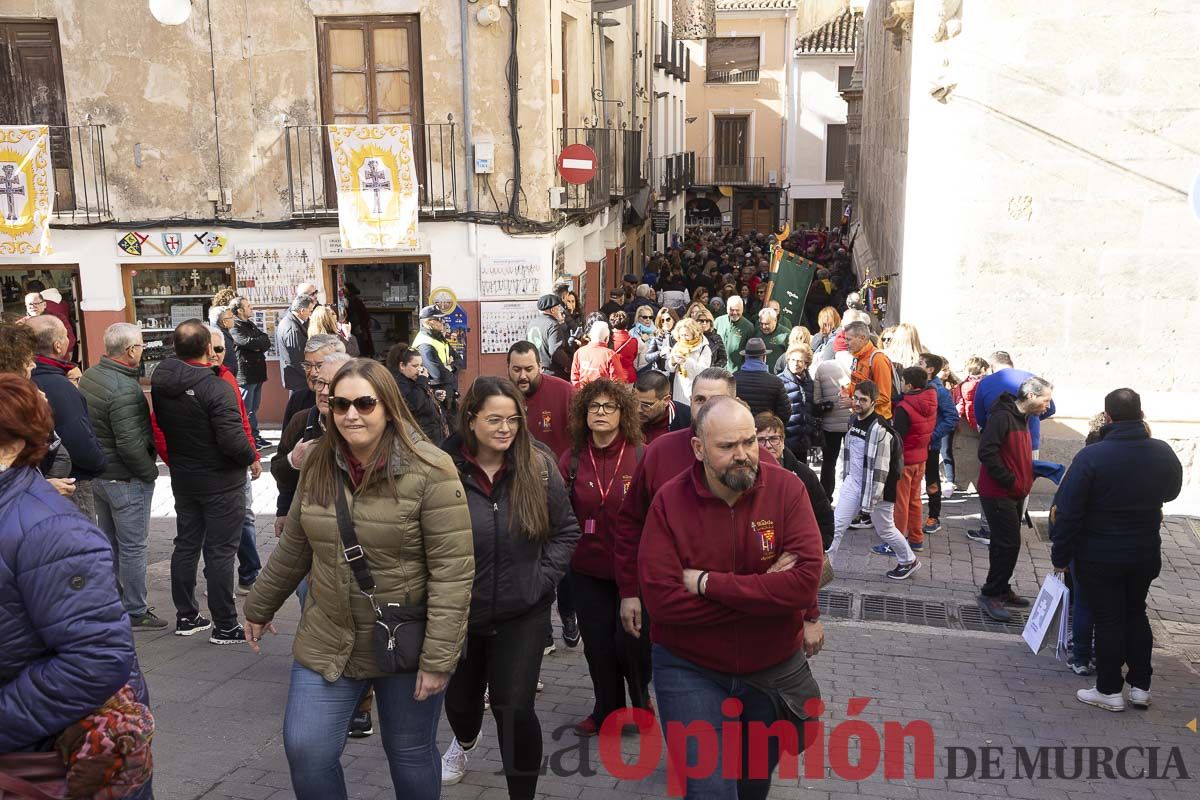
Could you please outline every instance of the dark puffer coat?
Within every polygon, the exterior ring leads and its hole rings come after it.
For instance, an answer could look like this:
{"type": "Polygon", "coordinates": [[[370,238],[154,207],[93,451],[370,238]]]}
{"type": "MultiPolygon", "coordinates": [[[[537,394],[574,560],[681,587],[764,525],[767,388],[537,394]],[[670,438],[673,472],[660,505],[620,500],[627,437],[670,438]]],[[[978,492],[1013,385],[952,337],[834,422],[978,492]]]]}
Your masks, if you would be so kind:
{"type": "Polygon", "coordinates": [[[235,343],[236,359],[236,375],[238,384],[244,386],[264,383],[267,378],[266,353],[271,347],[273,343],[270,336],[262,330],[251,320],[235,319],[234,327],[229,333],[235,343]]]}
{"type": "Polygon", "coordinates": [[[813,414],[813,400],[814,384],[809,374],[804,370],[799,376],[786,369],[779,376],[783,382],[790,406],[790,415],[784,420],[786,433],[786,446],[801,460],[806,458],[808,449],[818,442],[816,431],[818,424],[813,414]]]}
{"type": "Polygon", "coordinates": [[[137,665],[130,623],[118,595],[110,544],[102,532],[87,521],[69,501],[63,498],[31,467],[18,467],[0,473],[0,753],[49,749],[52,737],[100,706],[129,681],[142,702],[150,701],[137,665]]]}
{"type": "Polygon", "coordinates": [[[483,634],[492,631],[497,623],[519,617],[538,607],[553,602],[556,587],[569,566],[580,532],[564,482],[550,451],[539,443],[535,443],[535,453],[543,459],[550,517],[550,534],[544,543],[533,541],[523,532],[510,529],[512,470],[506,467],[489,493],[481,486],[474,467],[463,451],[463,440],[456,433],[445,441],[443,448],[455,462],[467,496],[473,530],[475,570],[468,627],[470,634],[483,634]]]}

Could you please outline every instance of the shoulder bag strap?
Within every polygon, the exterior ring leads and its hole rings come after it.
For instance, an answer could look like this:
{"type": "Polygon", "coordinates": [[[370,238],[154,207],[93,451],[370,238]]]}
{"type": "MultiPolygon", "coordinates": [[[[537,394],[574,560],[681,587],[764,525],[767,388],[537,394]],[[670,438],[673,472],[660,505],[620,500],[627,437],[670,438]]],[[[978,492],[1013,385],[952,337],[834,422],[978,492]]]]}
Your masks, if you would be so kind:
{"type": "Polygon", "coordinates": [[[367,563],[364,552],[357,539],[346,497],[348,488],[340,480],[335,499],[336,514],[339,532],[343,547],[343,555],[350,567],[361,592],[371,598],[374,606],[373,595],[376,585],[367,563]]]}
{"type": "Polygon", "coordinates": [[[578,453],[573,451],[571,455],[567,480],[566,485],[567,493],[569,497],[573,494],[573,490],[577,477],[578,468],[579,462],[578,453]]]}
{"type": "Polygon", "coordinates": [[[10,793],[19,798],[28,798],[28,800],[60,800],[60,796],[47,792],[30,782],[4,772],[0,772],[0,796],[10,793]]]}

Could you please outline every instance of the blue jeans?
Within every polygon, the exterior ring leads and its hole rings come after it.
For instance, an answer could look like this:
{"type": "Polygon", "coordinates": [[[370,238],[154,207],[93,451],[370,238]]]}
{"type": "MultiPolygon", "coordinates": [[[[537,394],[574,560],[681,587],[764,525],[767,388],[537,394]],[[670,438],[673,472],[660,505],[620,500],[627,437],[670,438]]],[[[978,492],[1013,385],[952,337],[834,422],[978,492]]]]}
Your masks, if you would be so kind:
{"type": "Polygon", "coordinates": [[[941,438],[939,447],[942,458],[942,466],[946,480],[950,483],[955,483],[955,467],[953,451],[954,437],[954,431],[952,431],[941,438]]]}
{"type": "Polygon", "coordinates": [[[396,797],[415,800],[437,800],[441,786],[440,760],[436,740],[443,699],[441,693],[419,703],[413,698],[416,674],[401,674],[368,680],[358,680],[342,677],[331,683],[315,672],[294,662],[284,724],[284,742],[294,791],[298,800],[345,800],[347,791],[340,759],[346,743],[350,720],[369,684],[374,686],[383,747],[387,756],[396,797]]]}
{"type": "Polygon", "coordinates": [[[95,479],[91,482],[94,494],[99,527],[106,533],[113,546],[124,608],[131,617],[139,617],[147,613],[147,547],[154,483],[133,479],[124,481],[95,479]]]}
{"type": "MultiPolygon", "coordinates": [[[[653,673],[660,720],[670,749],[671,738],[679,739],[682,735],[669,729],[672,722],[684,724],[700,721],[707,722],[715,734],[717,753],[723,753],[722,723],[734,721],[722,713],[722,703],[730,697],[742,701],[743,710],[739,718],[742,727],[741,774],[749,777],[754,762],[749,753],[749,723],[757,721],[770,725],[777,720],[774,704],[766,694],[748,684],[738,676],[708,670],[676,656],[660,645],[652,646],[653,673]]],[[[724,765],[720,756],[712,776],[687,779],[686,798],[690,800],[765,800],[770,789],[770,777],[779,761],[779,741],[772,736],[767,751],[767,775],[766,779],[726,778],[721,773],[735,774],[733,765],[724,765]]],[[[686,739],[686,763],[694,766],[704,761],[699,752],[699,738],[690,735],[686,739]]]]}
{"type": "Polygon", "coordinates": [[[248,472],[245,483],[246,512],[243,521],[241,537],[237,554],[238,568],[238,580],[241,585],[251,585],[257,578],[262,568],[256,545],[256,518],[252,507],[253,499],[252,483],[248,472]]]}
{"type": "Polygon", "coordinates": [[[1072,651],[1073,661],[1077,664],[1088,664],[1093,658],[1094,619],[1086,600],[1082,585],[1076,575],[1074,562],[1071,563],[1071,570],[1073,578],[1072,585],[1072,630],[1073,644],[1072,651]]]}
{"type": "Polygon", "coordinates": [[[263,383],[245,384],[239,387],[253,437],[258,440],[260,434],[257,417],[257,412],[261,403],[262,389],[263,383]]]}

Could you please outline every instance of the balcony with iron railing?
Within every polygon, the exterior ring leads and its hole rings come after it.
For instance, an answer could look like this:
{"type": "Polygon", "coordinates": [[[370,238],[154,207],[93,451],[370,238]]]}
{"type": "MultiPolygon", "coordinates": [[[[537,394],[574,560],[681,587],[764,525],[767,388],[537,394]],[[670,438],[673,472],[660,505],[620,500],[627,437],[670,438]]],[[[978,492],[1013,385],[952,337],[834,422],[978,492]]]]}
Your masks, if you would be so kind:
{"type": "Polygon", "coordinates": [[[596,171],[591,180],[582,184],[572,184],[561,181],[558,209],[584,211],[602,208],[614,200],[626,197],[636,192],[645,183],[641,173],[641,133],[605,128],[558,128],[560,151],[573,144],[586,144],[596,155],[596,171]]]}
{"type": "MultiPolygon", "coordinates": [[[[315,218],[337,216],[337,198],[326,125],[289,125],[284,128],[290,214],[296,218],[315,218]]],[[[414,152],[419,190],[419,209],[421,217],[434,218],[455,213],[457,209],[456,123],[449,121],[444,123],[425,123],[414,127],[414,152]]]]}
{"type": "Polygon", "coordinates": [[[684,152],[655,158],[652,164],[652,184],[660,199],[669,199],[687,190],[693,183],[696,159],[693,152],[684,152]]]}
{"type": "Polygon", "coordinates": [[[694,185],[763,186],[767,186],[767,174],[764,156],[746,158],[734,163],[719,162],[716,157],[705,157],[697,159],[697,167],[694,181],[694,185]]]}
{"type": "Polygon", "coordinates": [[[706,75],[705,82],[711,84],[728,84],[757,83],[760,78],[760,68],[751,68],[749,69],[715,70],[709,71],[706,75]]]}
{"type": "Polygon", "coordinates": [[[642,143],[643,135],[641,131],[620,130],[614,132],[616,145],[613,149],[611,163],[612,176],[610,180],[610,198],[615,199],[622,199],[632,195],[646,185],[646,177],[643,173],[642,143]]]}
{"type": "MultiPolygon", "coordinates": [[[[87,123],[82,125],[50,126],[50,158],[54,184],[53,222],[57,224],[85,224],[105,221],[112,218],[107,182],[104,125],[87,123]]],[[[7,201],[24,190],[9,180],[0,179],[0,200],[7,201]]]]}

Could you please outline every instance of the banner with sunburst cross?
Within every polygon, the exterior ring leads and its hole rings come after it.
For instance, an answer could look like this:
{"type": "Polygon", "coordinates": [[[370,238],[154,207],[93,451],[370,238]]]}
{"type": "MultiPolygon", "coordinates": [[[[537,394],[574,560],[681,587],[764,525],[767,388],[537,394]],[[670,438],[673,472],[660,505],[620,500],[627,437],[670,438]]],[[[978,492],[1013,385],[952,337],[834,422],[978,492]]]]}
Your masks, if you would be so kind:
{"type": "Polygon", "coordinates": [[[53,171],[51,167],[49,127],[43,126],[0,126],[0,255],[44,255],[50,253],[49,223],[52,211],[54,194],[53,171]]]}
{"type": "Polygon", "coordinates": [[[342,246],[347,249],[395,249],[416,247],[418,243],[419,194],[411,124],[370,124],[366,125],[329,125],[329,135],[338,202],[338,212],[342,246]]]}

